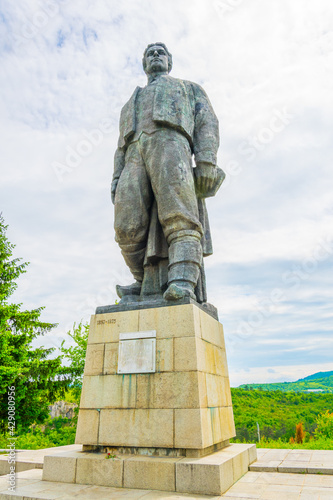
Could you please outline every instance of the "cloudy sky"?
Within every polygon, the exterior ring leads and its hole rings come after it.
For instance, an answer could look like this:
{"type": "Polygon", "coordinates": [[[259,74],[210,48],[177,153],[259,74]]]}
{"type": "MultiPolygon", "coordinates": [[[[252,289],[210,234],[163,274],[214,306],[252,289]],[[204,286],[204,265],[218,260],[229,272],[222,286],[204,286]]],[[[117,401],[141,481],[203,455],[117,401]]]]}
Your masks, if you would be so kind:
{"type": "Polygon", "coordinates": [[[333,104],[333,8],[331,0],[174,0],[167,1],[136,0],[0,0],[1,66],[0,124],[1,144],[0,210],[8,226],[8,238],[16,244],[15,255],[30,262],[28,272],[20,278],[13,300],[21,302],[26,309],[44,306],[43,319],[60,324],[55,331],[43,338],[43,345],[58,346],[75,321],[88,320],[96,306],[115,303],[115,283],[128,284],[131,280],[113,236],[113,212],[109,191],[120,110],[137,85],[145,86],[146,79],[141,66],[142,52],[149,42],[164,41],[172,53],[174,62],[172,76],[200,83],[207,92],[220,122],[221,142],[218,161],[228,176],[217,197],[207,202],[213,235],[214,255],[206,260],[209,301],[217,306],[225,331],[231,382],[234,387],[242,383],[294,380],[318,371],[333,370],[332,292],[333,242],[332,156],[333,104]]]}

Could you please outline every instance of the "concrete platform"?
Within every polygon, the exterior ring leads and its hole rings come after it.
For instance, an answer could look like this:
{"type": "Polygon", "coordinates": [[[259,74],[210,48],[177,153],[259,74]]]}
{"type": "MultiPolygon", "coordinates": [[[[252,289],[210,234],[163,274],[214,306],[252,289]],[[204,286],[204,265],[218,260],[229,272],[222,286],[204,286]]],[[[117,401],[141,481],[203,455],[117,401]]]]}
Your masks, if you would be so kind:
{"type": "Polygon", "coordinates": [[[155,491],[140,489],[125,489],[41,481],[42,470],[37,469],[22,472],[17,474],[16,492],[8,492],[7,476],[0,477],[0,500],[9,500],[13,499],[20,500],[75,500],[80,499],[95,500],[117,500],[122,499],[139,500],[189,500],[193,499],[230,500],[241,500],[245,499],[262,500],[321,500],[333,498],[333,476],[329,475],[309,474],[300,474],[265,472],[248,472],[223,495],[189,495],[175,492],[155,491]]]}

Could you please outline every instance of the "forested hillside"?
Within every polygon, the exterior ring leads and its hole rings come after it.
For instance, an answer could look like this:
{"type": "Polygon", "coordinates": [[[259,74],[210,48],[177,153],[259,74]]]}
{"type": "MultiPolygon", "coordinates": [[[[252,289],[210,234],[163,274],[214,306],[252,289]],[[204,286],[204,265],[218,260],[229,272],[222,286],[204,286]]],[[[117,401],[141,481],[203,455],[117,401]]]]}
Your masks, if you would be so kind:
{"type": "Polygon", "coordinates": [[[297,424],[302,421],[305,431],[312,435],[316,427],[316,417],[326,411],[333,412],[333,394],[326,394],[285,392],[278,390],[273,391],[253,390],[248,390],[240,388],[232,388],[232,398],[234,410],[235,423],[237,434],[237,439],[253,442],[257,441],[257,421],[260,427],[261,437],[277,439],[282,438],[288,442],[290,438],[295,436],[295,429],[297,424]]]}
{"type": "Polygon", "coordinates": [[[333,393],[333,372],[320,372],[294,382],[271,383],[267,384],[245,384],[240,386],[240,388],[248,389],[256,389],[268,391],[275,391],[277,390],[285,392],[293,391],[296,392],[310,392],[333,393]]]}

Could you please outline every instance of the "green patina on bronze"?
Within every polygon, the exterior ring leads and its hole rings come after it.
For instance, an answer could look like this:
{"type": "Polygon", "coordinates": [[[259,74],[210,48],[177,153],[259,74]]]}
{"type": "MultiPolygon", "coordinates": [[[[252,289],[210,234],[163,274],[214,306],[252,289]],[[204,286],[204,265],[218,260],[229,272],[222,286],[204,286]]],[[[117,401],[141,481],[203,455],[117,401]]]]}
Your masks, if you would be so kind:
{"type": "Polygon", "coordinates": [[[120,134],[114,162],[114,171],[111,189],[111,197],[115,207],[115,228],[116,238],[126,262],[136,281],[130,286],[118,286],[117,291],[123,302],[162,298],[167,301],[178,301],[188,297],[202,303],[207,301],[203,257],[212,254],[212,244],[205,201],[206,197],[215,195],[224,178],[224,172],[215,165],[219,141],[218,121],[205,91],[197,84],[169,76],[172,66],[172,57],[163,43],[153,43],[146,48],[143,58],[143,67],[149,80],[145,88],[137,87],[130,99],[122,109],[120,119],[120,134]],[[193,155],[196,167],[192,167],[193,155]]]}

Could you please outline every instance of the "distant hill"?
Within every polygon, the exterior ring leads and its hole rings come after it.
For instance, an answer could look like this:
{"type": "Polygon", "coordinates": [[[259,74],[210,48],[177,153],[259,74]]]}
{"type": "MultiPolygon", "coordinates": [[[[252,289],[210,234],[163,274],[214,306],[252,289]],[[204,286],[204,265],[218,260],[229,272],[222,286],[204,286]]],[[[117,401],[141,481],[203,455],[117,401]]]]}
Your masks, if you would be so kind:
{"type": "Polygon", "coordinates": [[[333,376],[333,371],[328,371],[326,372],[318,372],[314,374],[308,376],[302,379],[299,379],[298,382],[308,380],[319,379],[326,378],[332,376],[333,376]]]}
{"type": "Polygon", "coordinates": [[[296,392],[304,392],[333,393],[333,371],[329,371],[327,372],[320,372],[316,373],[294,382],[273,383],[267,384],[244,384],[238,387],[248,390],[257,389],[267,391],[274,391],[279,390],[285,392],[293,391],[296,392]]]}

